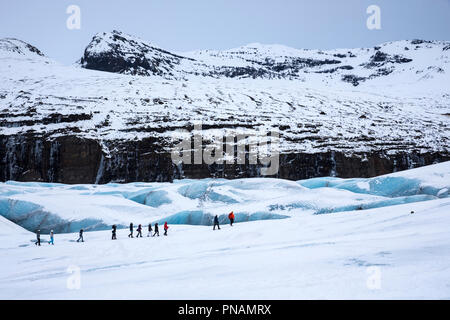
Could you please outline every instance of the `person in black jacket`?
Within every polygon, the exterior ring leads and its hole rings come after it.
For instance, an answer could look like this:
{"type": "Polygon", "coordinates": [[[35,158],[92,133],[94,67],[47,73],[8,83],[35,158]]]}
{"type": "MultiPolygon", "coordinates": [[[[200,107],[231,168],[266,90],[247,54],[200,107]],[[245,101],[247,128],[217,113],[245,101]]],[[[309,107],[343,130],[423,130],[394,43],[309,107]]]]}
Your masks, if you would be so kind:
{"type": "Polygon", "coordinates": [[[79,233],[79,237],[77,241],[78,243],[81,239],[81,242],[84,242],[83,235],[83,229],[80,229],[79,233]]]}
{"type": "Polygon", "coordinates": [[[151,223],[149,223],[148,228],[148,236],[147,234],[148,238],[150,236],[152,232],[152,228],[151,223]]]}
{"type": "Polygon", "coordinates": [[[155,231],[153,235],[154,236],[157,234],[159,237],[159,232],[158,223],[155,223],[154,228],[155,231]]]}
{"type": "Polygon", "coordinates": [[[35,243],[35,245],[41,246],[40,245],[40,230],[37,230],[36,234],[37,240],[35,243]]]}
{"type": "Polygon", "coordinates": [[[130,230],[130,234],[127,236],[133,238],[133,223],[130,223],[130,228],[129,226],[130,230]]]}
{"type": "Polygon", "coordinates": [[[116,231],[117,227],[118,226],[114,225],[112,227],[112,240],[116,240],[117,239],[116,236],[116,231]]]}
{"type": "Polygon", "coordinates": [[[137,230],[137,234],[136,238],[141,237],[142,237],[142,226],[143,225],[139,224],[137,230]]]}
{"type": "Polygon", "coordinates": [[[217,225],[218,229],[219,230],[220,230],[219,221],[219,220],[217,215],[215,215],[214,220],[214,225],[213,229],[214,231],[217,225]]]}

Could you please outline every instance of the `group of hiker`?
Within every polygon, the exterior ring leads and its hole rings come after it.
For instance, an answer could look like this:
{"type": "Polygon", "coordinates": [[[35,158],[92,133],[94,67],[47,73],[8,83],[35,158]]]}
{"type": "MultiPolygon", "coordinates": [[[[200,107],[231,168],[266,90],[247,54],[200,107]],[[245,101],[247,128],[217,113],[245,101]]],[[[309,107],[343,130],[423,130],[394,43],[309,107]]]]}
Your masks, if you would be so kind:
{"type": "MultiPolygon", "coordinates": [[[[154,228],[154,230],[153,229],[151,223],[149,223],[148,228],[148,232],[147,237],[151,237],[150,236],[154,237],[155,235],[159,236],[159,227],[158,223],[155,223],[154,228]],[[152,236],[152,231],[155,231],[154,232],[152,236]]],[[[142,226],[143,225],[139,224],[136,230],[137,232],[136,238],[142,237],[142,226]]],[[[112,240],[116,240],[116,229],[117,229],[116,225],[112,225],[112,240]]],[[[134,227],[133,223],[130,223],[129,230],[130,230],[130,234],[128,236],[129,238],[133,238],[134,227]]],[[[167,234],[169,227],[166,220],[164,224],[164,235],[167,236],[167,234]]]]}
{"type": "MultiPolygon", "coordinates": [[[[148,228],[148,232],[147,237],[159,236],[159,228],[158,223],[155,223],[153,229],[151,223],[149,223],[148,228]],[[152,235],[152,231],[154,232],[152,235]]],[[[117,239],[116,233],[117,235],[117,226],[113,224],[112,229],[112,241],[117,239]]],[[[214,222],[213,231],[217,227],[220,231],[219,219],[217,214],[214,218],[214,222]]],[[[233,211],[231,211],[228,216],[230,222],[230,226],[234,226],[233,225],[235,218],[233,211]]],[[[142,237],[142,226],[140,223],[136,229],[137,233],[136,238],[142,237]]],[[[76,242],[84,242],[83,235],[84,230],[80,229],[79,233],[79,237],[76,242]]],[[[36,237],[37,235],[37,241],[34,243],[39,246],[41,245],[40,230],[37,230],[36,237]]],[[[129,238],[133,238],[134,226],[131,222],[129,228],[130,231],[129,238]]],[[[51,229],[50,236],[50,241],[47,243],[54,245],[54,233],[51,229]]],[[[166,237],[169,227],[166,220],[164,224],[164,234],[166,237]]]]}

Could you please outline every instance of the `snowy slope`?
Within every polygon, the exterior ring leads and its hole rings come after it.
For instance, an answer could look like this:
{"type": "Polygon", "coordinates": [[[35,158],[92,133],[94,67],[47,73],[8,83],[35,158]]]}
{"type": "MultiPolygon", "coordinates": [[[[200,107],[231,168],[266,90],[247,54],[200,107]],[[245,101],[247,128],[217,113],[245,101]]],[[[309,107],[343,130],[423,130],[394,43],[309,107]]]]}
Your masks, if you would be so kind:
{"type": "Polygon", "coordinates": [[[450,222],[449,174],[450,161],[430,166],[368,179],[340,179],[334,178],[312,179],[295,182],[278,179],[198,180],[185,180],[172,183],[148,183],[89,185],[74,185],[8,182],[0,185],[0,213],[24,226],[32,227],[37,221],[41,228],[61,228],[54,223],[69,219],[74,229],[88,226],[92,218],[107,224],[135,222],[144,224],[144,237],[129,239],[127,228],[117,230],[118,241],[110,241],[110,230],[84,232],[84,243],[77,243],[78,233],[56,233],[54,247],[43,241],[41,248],[33,244],[34,235],[0,216],[0,248],[4,262],[0,266],[0,298],[5,299],[450,299],[450,293],[450,236],[448,229],[450,222]],[[195,225],[202,221],[195,215],[180,214],[173,220],[171,214],[183,208],[208,211],[218,214],[234,210],[238,221],[245,221],[246,215],[271,206],[273,213],[283,212],[288,218],[258,215],[251,221],[230,226],[221,218],[221,230],[213,231],[211,226],[195,225]],[[146,223],[160,218],[169,221],[169,237],[147,237],[146,223]],[[78,269],[80,277],[79,288],[74,280],[78,269]]]}
{"type": "Polygon", "coordinates": [[[450,270],[450,239],[448,228],[450,221],[450,200],[447,198],[399,206],[324,215],[301,215],[290,219],[263,221],[222,226],[220,231],[213,231],[211,227],[199,226],[170,225],[168,237],[129,239],[126,230],[119,230],[117,241],[110,241],[110,231],[85,232],[85,243],[76,243],[77,234],[56,234],[54,246],[45,244],[36,248],[29,237],[15,234],[10,237],[16,244],[1,248],[5,262],[0,265],[0,298],[5,299],[450,299],[450,285],[448,277],[450,270]],[[67,271],[80,269],[80,289],[67,289],[74,274],[67,271]],[[376,273],[380,275],[379,282],[370,280],[376,273]]]}
{"type": "Polygon", "coordinates": [[[30,238],[34,237],[34,234],[7,219],[0,215],[0,244],[1,242],[0,248],[3,248],[16,245],[17,238],[22,237],[26,238],[26,237],[30,238]]]}
{"type": "MultiPolygon", "coordinates": [[[[383,44],[379,49],[351,49],[352,56],[346,50],[318,51],[290,49],[280,46],[249,45],[241,48],[223,51],[204,51],[181,54],[174,54],[132,37],[121,34],[128,42],[113,41],[113,33],[108,33],[89,45],[86,51],[95,57],[109,51],[110,46],[119,47],[117,53],[121,58],[126,53],[137,55],[147,50],[146,59],[160,61],[157,74],[144,77],[90,70],[74,66],[64,66],[27,49],[26,43],[19,49],[27,55],[16,52],[17,42],[11,45],[11,40],[0,40],[0,135],[32,135],[52,138],[64,135],[75,135],[100,141],[123,140],[138,140],[150,137],[156,137],[163,148],[169,150],[174,142],[191,134],[193,123],[203,123],[202,135],[206,141],[214,141],[223,135],[266,133],[273,129],[281,133],[280,151],[284,153],[297,152],[314,153],[332,151],[351,153],[378,151],[390,153],[405,152],[441,152],[448,154],[449,136],[450,92],[447,84],[450,80],[448,43],[403,41],[383,44]],[[268,57],[278,63],[286,59],[290,65],[281,68],[277,77],[234,77],[204,74],[195,68],[219,70],[222,65],[260,65],[268,57]],[[338,65],[352,63],[353,70],[340,69],[331,73],[315,73],[330,67],[315,61],[324,61],[334,59],[341,61],[338,65]],[[366,79],[357,86],[342,80],[348,71],[366,79]],[[298,63],[302,65],[295,77],[282,75],[298,63]],[[385,68],[393,70],[384,76],[376,70],[385,68]],[[373,72],[381,75],[372,78],[373,72]],[[170,72],[177,77],[167,76],[170,72]],[[384,52],[379,57],[376,52],[384,52]]],[[[105,156],[112,151],[103,145],[105,156]]]]}

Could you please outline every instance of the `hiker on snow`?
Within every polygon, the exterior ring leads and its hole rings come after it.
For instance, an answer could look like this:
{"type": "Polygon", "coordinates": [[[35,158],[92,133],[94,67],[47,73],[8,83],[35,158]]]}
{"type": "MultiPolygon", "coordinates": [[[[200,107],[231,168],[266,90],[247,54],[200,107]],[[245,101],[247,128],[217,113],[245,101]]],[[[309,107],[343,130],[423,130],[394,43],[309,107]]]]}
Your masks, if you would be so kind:
{"type": "Polygon", "coordinates": [[[130,234],[127,236],[133,238],[133,223],[130,223],[130,234]]]}
{"type": "Polygon", "coordinates": [[[50,235],[50,241],[47,243],[54,245],[54,235],[53,230],[51,230],[50,235]]]}
{"type": "Polygon", "coordinates": [[[230,221],[230,226],[232,226],[235,218],[233,211],[231,211],[229,215],[228,216],[228,217],[230,221]]]}
{"type": "Polygon", "coordinates": [[[215,214],[214,221],[214,225],[213,229],[214,231],[216,226],[217,226],[219,231],[220,229],[218,216],[216,215],[215,214]]]}
{"type": "Polygon", "coordinates": [[[137,234],[136,238],[140,237],[138,236],[142,237],[142,226],[143,225],[139,224],[137,230],[137,234]]]}
{"type": "Polygon", "coordinates": [[[152,228],[151,223],[149,223],[148,228],[148,233],[147,237],[149,237],[150,236],[152,232],[152,228]]]}
{"type": "Polygon", "coordinates": [[[35,245],[41,246],[40,245],[40,230],[37,230],[36,234],[37,240],[35,243],[35,245]]]}
{"type": "Polygon", "coordinates": [[[167,236],[167,232],[169,227],[168,228],[167,222],[167,220],[164,225],[164,235],[167,236]]]}
{"type": "Polygon", "coordinates": [[[116,240],[117,239],[116,236],[116,231],[117,227],[118,226],[114,225],[112,227],[112,240],[116,240]]]}
{"type": "Polygon", "coordinates": [[[155,231],[153,235],[154,236],[157,234],[159,237],[159,232],[158,223],[155,223],[154,228],[155,231]]]}
{"type": "Polygon", "coordinates": [[[80,229],[79,233],[79,237],[77,241],[78,243],[81,239],[81,242],[84,242],[83,235],[83,229],[80,229]]]}

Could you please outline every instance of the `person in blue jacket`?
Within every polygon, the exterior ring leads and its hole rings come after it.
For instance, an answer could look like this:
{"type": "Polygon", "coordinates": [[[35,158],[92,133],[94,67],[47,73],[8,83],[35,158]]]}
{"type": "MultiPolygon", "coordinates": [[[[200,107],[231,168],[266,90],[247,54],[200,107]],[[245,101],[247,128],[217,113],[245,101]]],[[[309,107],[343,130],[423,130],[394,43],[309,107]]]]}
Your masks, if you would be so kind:
{"type": "Polygon", "coordinates": [[[53,230],[51,230],[50,235],[50,241],[47,243],[54,245],[54,234],[53,230]]]}

